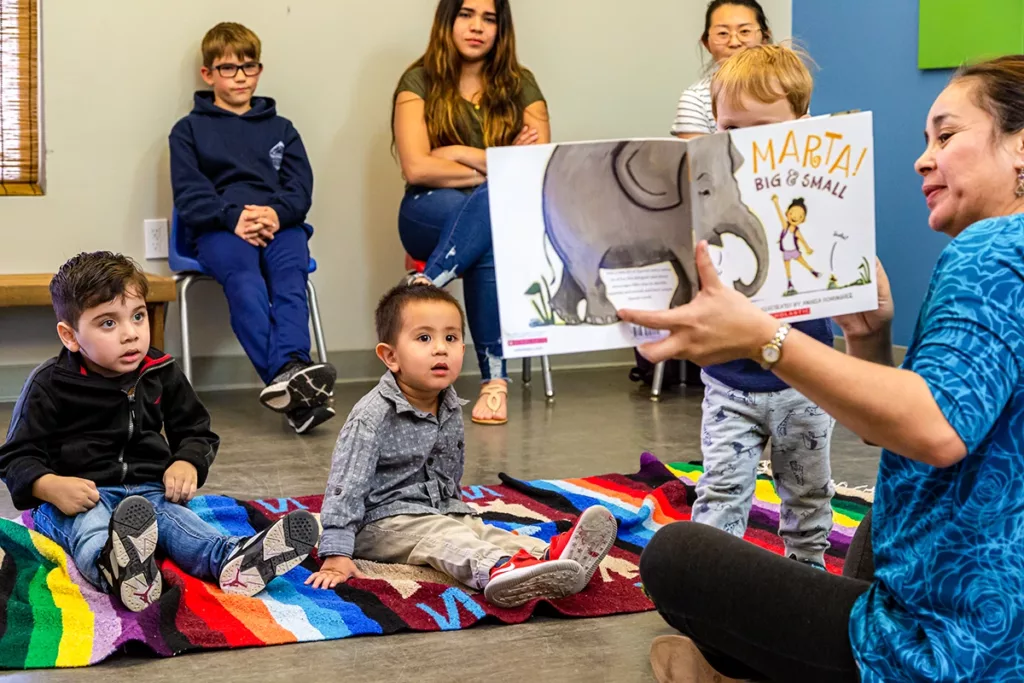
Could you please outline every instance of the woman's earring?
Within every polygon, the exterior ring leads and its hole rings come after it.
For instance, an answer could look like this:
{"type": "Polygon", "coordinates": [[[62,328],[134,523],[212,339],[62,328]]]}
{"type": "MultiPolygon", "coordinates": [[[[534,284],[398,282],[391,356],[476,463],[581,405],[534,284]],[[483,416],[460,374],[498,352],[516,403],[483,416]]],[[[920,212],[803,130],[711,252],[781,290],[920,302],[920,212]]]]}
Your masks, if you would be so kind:
{"type": "Polygon", "coordinates": [[[1018,198],[1024,197],[1024,169],[1020,169],[1018,172],[1017,181],[1017,185],[1015,193],[1018,198]]]}

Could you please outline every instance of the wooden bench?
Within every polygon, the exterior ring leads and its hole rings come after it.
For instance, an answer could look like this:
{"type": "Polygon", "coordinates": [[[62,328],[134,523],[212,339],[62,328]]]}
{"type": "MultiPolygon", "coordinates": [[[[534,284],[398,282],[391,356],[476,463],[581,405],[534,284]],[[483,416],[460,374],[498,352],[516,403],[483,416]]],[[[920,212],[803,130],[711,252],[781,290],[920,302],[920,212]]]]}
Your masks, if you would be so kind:
{"type": "MultiPolygon", "coordinates": [[[[47,307],[52,306],[49,287],[53,274],[26,274],[0,275],[0,308],[17,307],[47,307]]],[[[162,350],[164,346],[164,333],[167,304],[176,299],[176,288],[174,278],[148,274],[149,294],[147,298],[147,304],[151,335],[151,346],[162,350]]]]}

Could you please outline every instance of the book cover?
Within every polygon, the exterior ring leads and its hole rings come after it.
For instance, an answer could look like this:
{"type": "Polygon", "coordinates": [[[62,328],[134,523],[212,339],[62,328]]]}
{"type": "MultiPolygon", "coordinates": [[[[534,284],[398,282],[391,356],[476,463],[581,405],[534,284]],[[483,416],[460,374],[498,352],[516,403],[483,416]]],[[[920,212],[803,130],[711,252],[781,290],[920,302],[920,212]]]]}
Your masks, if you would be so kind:
{"type": "Polygon", "coordinates": [[[499,310],[505,356],[509,358],[630,347],[661,335],[618,321],[617,308],[660,309],[686,304],[699,290],[693,252],[696,242],[707,239],[719,276],[766,311],[794,322],[878,308],[875,275],[874,184],[871,113],[819,117],[726,132],[685,141],[673,138],[617,140],[488,149],[488,179],[499,310]]]}

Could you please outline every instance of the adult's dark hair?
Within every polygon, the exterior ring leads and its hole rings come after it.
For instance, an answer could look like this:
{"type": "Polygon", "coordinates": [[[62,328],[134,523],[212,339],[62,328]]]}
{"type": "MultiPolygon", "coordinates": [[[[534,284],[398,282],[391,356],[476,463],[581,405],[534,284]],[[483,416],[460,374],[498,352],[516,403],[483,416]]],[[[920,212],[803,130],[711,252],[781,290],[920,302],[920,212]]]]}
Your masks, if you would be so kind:
{"type": "MultiPolygon", "coordinates": [[[[464,102],[460,90],[462,60],[453,37],[453,27],[465,0],[439,0],[426,52],[408,67],[407,72],[420,67],[424,68],[427,90],[424,100],[424,116],[431,148],[465,144],[469,134],[464,102]]],[[[517,59],[514,27],[509,0],[494,0],[497,28],[495,45],[485,57],[481,76],[483,87],[478,107],[485,146],[511,146],[523,125],[523,110],[519,104],[524,70],[517,59]]],[[[398,92],[397,88],[392,98],[392,129],[394,124],[398,92]]]]}
{"type": "Polygon", "coordinates": [[[53,306],[58,320],[76,328],[83,312],[90,308],[123,297],[128,293],[135,294],[144,299],[148,296],[149,287],[147,278],[137,263],[127,256],[106,251],[80,253],[67,261],[52,279],[49,286],[53,306]]]}
{"type": "Polygon", "coordinates": [[[772,36],[765,13],[763,9],[757,0],[711,0],[708,5],[705,17],[705,25],[703,33],[701,37],[701,43],[708,48],[709,33],[714,12],[721,7],[731,5],[745,7],[752,10],[755,13],[758,25],[763,35],[763,41],[769,44],[772,40],[772,36]]]}
{"type": "Polygon", "coordinates": [[[457,299],[446,291],[433,285],[416,283],[411,285],[402,284],[394,287],[382,296],[378,303],[375,313],[375,322],[378,342],[395,345],[402,326],[402,312],[409,303],[420,301],[446,302],[452,305],[459,311],[461,323],[461,332],[465,332],[465,315],[462,308],[457,299]]]}
{"type": "Polygon", "coordinates": [[[953,77],[953,82],[966,81],[975,85],[975,92],[979,106],[991,114],[995,120],[998,128],[1003,134],[1017,133],[1024,129],[1024,55],[1007,55],[998,58],[961,67],[953,77]]]}

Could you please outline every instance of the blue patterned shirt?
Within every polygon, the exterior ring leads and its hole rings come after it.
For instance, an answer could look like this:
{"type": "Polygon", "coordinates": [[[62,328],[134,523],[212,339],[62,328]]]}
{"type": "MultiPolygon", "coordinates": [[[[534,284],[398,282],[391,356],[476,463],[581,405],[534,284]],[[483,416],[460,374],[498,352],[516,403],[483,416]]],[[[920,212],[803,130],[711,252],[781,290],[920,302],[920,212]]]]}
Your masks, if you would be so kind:
{"type": "Polygon", "coordinates": [[[850,639],[864,681],[1024,681],[1024,217],[1018,215],[981,221],[965,230],[943,251],[933,275],[903,367],[923,377],[947,420],[966,445],[968,455],[953,467],[937,468],[882,451],[872,528],[877,577],[869,590],[855,603],[850,620],[850,639]]]}

